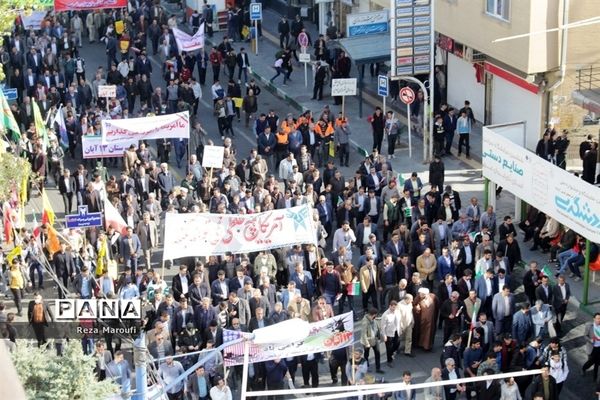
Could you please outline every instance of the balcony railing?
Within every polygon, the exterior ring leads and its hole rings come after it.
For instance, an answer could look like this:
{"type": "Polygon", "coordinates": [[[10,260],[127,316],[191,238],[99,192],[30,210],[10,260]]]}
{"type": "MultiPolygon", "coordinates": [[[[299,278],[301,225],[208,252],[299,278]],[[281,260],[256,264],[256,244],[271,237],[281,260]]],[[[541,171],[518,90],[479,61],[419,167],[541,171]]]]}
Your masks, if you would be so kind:
{"type": "Polygon", "coordinates": [[[588,90],[600,90],[600,66],[589,66],[577,70],[577,82],[579,91],[588,90]]]}

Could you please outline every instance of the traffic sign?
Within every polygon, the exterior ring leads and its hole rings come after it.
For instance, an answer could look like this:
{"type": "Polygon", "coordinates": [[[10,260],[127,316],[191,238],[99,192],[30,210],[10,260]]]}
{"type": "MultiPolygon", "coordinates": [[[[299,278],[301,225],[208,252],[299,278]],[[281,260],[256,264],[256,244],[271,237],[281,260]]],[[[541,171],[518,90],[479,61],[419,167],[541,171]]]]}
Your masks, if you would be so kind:
{"type": "Polygon", "coordinates": [[[378,80],[378,95],[380,96],[387,97],[389,94],[389,81],[387,76],[385,75],[379,75],[378,80]]]}
{"type": "Polygon", "coordinates": [[[253,21],[258,21],[262,20],[262,3],[250,3],[250,20],[253,21]]]}
{"type": "Polygon", "coordinates": [[[298,43],[301,47],[305,49],[308,47],[309,41],[308,35],[304,32],[301,32],[298,36],[298,43]]]}
{"type": "Polygon", "coordinates": [[[406,104],[409,105],[413,103],[415,99],[415,93],[409,86],[401,88],[399,93],[401,101],[406,104]]]}
{"type": "Polygon", "coordinates": [[[304,63],[308,63],[312,60],[311,59],[310,53],[299,53],[298,55],[299,59],[299,62],[304,63]]]}
{"type": "Polygon", "coordinates": [[[102,220],[102,213],[100,212],[88,213],[88,207],[84,205],[78,207],[78,214],[65,215],[65,220],[67,228],[73,229],[78,228],[83,228],[101,226],[103,225],[102,220]]]}
{"type": "Polygon", "coordinates": [[[4,88],[3,91],[3,93],[7,101],[17,100],[18,96],[17,91],[17,89],[13,88],[4,88]]]}

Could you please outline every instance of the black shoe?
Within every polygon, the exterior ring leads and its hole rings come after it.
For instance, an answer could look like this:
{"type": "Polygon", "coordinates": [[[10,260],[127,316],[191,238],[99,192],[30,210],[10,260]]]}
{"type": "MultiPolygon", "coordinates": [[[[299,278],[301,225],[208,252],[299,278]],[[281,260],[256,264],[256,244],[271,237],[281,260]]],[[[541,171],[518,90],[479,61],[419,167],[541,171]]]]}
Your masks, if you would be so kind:
{"type": "Polygon", "coordinates": [[[333,378],[332,381],[333,384],[337,384],[338,383],[338,379],[337,378],[333,378]]]}
{"type": "Polygon", "coordinates": [[[412,358],[416,357],[411,353],[404,353],[404,355],[408,357],[412,358]]]}
{"type": "Polygon", "coordinates": [[[390,368],[393,368],[393,362],[387,362],[387,366],[390,368]]]}
{"type": "Polygon", "coordinates": [[[530,251],[535,251],[539,248],[536,246],[534,246],[530,248],[530,251]]]}
{"type": "Polygon", "coordinates": [[[378,370],[377,368],[376,373],[382,374],[386,374],[385,373],[383,370],[379,369],[378,370]]]}

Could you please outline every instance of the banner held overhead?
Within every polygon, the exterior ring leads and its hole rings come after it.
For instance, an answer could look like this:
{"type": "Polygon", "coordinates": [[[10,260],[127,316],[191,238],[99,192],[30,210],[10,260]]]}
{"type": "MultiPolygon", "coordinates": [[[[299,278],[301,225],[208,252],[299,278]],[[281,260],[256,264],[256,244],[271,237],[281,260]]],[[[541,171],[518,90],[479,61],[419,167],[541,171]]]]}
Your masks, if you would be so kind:
{"type": "Polygon", "coordinates": [[[185,257],[247,253],[300,244],[316,243],[316,233],[312,223],[312,209],[307,205],[294,207],[247,215],[219,214],[175,214],[167,213],[165,222],[164,259],[175,259],[185,257]]]}
{"type": "Polygon", "coordinates": [[[123,8],[127,7],[127,0],[54,0],[54,4],[55,12],[67,11],[88,10],[98,9],[115,8],[123,8]]]}
{"type": "Polygon", "coordinates": [[[117,143],[132,140],[141,140],[171,138],[184,138],[189,139],[189,111],[179,113],[139,118],[112,120],[102,120],[102,143],[105,144],[117,143]]]}
{"type": "Polygon", "coordinates": [[[205,40],[204,35],[204,22],[193,36],[192,36],[176,28],[173,28],[173,34],[175,38],[178,48],[180,52],[186,51],[187,52],[203,48],[205,40]]]}

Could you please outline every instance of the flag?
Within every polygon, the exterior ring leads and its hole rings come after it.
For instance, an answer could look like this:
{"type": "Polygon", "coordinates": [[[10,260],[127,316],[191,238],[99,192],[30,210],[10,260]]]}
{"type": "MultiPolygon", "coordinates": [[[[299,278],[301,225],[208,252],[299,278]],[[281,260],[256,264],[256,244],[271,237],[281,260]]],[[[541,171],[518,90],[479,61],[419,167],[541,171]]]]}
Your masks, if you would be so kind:
{"type": "Polygon", "coordinates": [[[52,226],[48,226],[48,234],[46,243],[46,247],[50,254],[52,255],[57,252],[61,250],[61,246],[60,241],[58,237],[58,233],[52,226]]]}
{"type": "Polygon", "coordinates": [[[39,107],[36,101],[31,101],[33,112],[36,132],[42,140],[44,150],[48,148],[49,144],[48,134],[46,126],[41,114],[39,107]]]}
{"type": "Polygon", "coordinates": [[[397,185],[403,187],[405,182],[405,180],[402,176],[402,174],[398,173],[397,176],[397,185]]]}
{"type": "Polygon", "coordinates": [[[482,304],[476,302],[473,307],[472,317],[471,320],[470,329],[471,331],[475,329],[476,323],[478,318],[477,317],[479,313],[480,304],[482,304]]]}
{"type": "Polygon", "coordinates": [[[555,274],[557,273],[553,273],[550,267],[546,264],[541,268],[542,275],[547,276],[550,283],[555,283],[555,274]]]}
{"type": "Polygon", "coordinates": [[[12,138],[15,142],[21,139],[21,134],[20,129],[5,97],[3,92],[0,89],[0,106],[2,109],[2,114],[0,119],[0,123],[7,131],[9,130],[13,132],[12,138]]]}
{"type": "Polygon", "coordinates": [[[12,209],[8,203],[9,202],[5,202],[3,212],[4,237],[5,243],[10,244],[13,240],[13,232],[12,213],[12,209]]]}
{"type": "Polygon", "coordinates": [[[123,235],[126,235],[127,231],[127,223],[119,213],[117,209],[106,199],[104,202],[104,215],[105,219],[106,229],[111,226],[115,228],[115,230],[119,232],[123,235]]]}
{"type": "Polygon", "coordinates": [[[21,221],[21,225],[24,226],[25,222],[25,203],[28,201],[27,196],[28,180],[29,178],[27,174],[24,174],[21,184],[19,198],[20,196],[20,209],[21,221]]]}
{"type": "Polygon", "coordinates": [[[32,209],[33,218],[32,222],[33,228],[33,234],[34,238],[38,238],[40,234],[40,227],[37,220],[35,212],[32,209]]]}
{"type": "Polygon", "coordinates": [[[46,193],[46,189],[43,189],[42,192],[43,214],[42,212],[42,224],[46,224],[53,225],[55,220],[55,214],[46,193]]]}
{"type": "Polygon", "coordinates": [[[52,122],[52,126],[56,123],[58,125],[58,129],[61,147],[67,148],[69,144],[68,139],[67,133],[66,124],[62,110],[62,104],[59,109],[56,113],[54,118],[52,122]]]}
{"type": "Polygon", "coordinates": [[[6,257],[7,263],[10,266],[15,258],[22,255],[22,250],[21,246],[16,246],[15,248],[8,253],[6,257]]]}
{"type": "Polygon", "coordinates": [[[369,157],[369,152],[367,151],[363,148],[359,146],[357,146],[357,150],[358,154],[364,157],[364,158],[369,157]]]}

